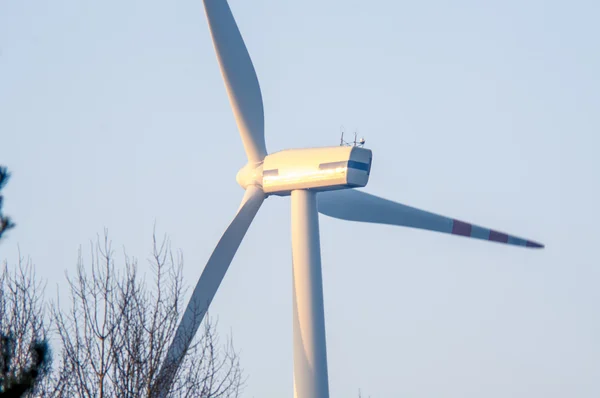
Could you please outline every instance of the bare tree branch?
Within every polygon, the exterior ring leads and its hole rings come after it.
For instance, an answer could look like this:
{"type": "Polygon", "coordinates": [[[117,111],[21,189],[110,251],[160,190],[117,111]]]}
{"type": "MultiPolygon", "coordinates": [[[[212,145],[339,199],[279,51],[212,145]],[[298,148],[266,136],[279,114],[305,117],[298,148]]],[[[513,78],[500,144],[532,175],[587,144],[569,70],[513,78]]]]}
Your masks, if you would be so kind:
{"type": "MultiPolygon", "coordinates": [[[[90,259],[87,264],[80,249],[74,275],[66,275],[68,291],[68,303],[60,303],[59,296],[49,308],[49,316],[45,317],[44,285],[37,279],[32,263],[20,257],[17,266],[10,272],[6,262],[0,270],[0,355],[0,398],[7,392],[16,396],[47,397],[124,398],[154,397],[161,382],[158,375],[176,331],[184,303],[183,258],[180,252],[174,254],[167,239],[158,240],[154,234],[151,254],[149,260],[151,277],[147,281],[139,272],[137,260],[126,255],[122,263],[118,264],[106,230],[103,237],[90,244],[90,259]],[[58,348],[53,369],[46,340],[51,339],[58,348]]],[[[220,345],[214,322],[208,316],[204,323],[204,333],[198,335],[181,359],[183,365],[176,370],[174,381],[169,390],[169,397],[233,398],[239,396],[243,384],[241,367],[231,339],[220,345]]]]}
{"type": "MultiPolygon", "coordinates": [[[[72,304],[71,312],[66,312],[55,305],[53,312],[56,325],[63,347],[61,359],[62,366],[59,390],[73,392],[83,397],[153,397],[160,382],[157,378],[169,346],[174,336],[182,310],[183,282],[182,270],[183,262],[181,254],[174,255],[166,238],[159,242],[154,234],[152,253],[149,260],[152,273],[152,283],[147,286],[145,279],[139,276],[137,260],[125,256],[124,265],[116,266],[111,244],[105,231],[104,239],[98,239],[92,246],[92,260],[90,269],[86,270],[80,253],[76,278],[68,278],[72,304]]],[[[183,363],[170,390],[171,397],[218,397],[229,398],[239,396],[243,381],[238,357],[230,340],[224,345],[219,345],[214,324],[207,317],[204,333],[195,340],[182,359],[183,363]]]]}

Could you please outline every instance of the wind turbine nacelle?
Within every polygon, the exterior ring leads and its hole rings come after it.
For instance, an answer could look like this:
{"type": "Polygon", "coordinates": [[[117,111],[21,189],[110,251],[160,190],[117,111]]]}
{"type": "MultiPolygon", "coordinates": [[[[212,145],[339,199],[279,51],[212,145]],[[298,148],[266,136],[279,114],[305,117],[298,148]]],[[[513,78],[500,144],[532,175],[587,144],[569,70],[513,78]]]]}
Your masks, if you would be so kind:
{"type": "Polygon", "coordinates": [[[360,187],[364,187],[368,182],[372,160],[372,151],[361,147],[341,146],[329,147],[285,150],[271,154],[265,157],[262,169],[262,183],[263,191],[267,194],[282,196],[290,195],[292,190],[308,189],[318,191],[322,191],[360,187]]]}

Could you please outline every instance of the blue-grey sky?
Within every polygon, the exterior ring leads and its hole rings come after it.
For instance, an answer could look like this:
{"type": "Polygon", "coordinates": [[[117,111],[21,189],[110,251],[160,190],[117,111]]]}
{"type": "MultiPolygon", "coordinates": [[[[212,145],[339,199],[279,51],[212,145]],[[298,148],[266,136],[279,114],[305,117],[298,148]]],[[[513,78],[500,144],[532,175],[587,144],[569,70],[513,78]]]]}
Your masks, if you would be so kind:
{"type": "MultiPolygon", "coordinates": [[[[257,70],[265,105],[267,145],[269,152],[291,147],[337,145],[341,125],[364,136],[375,157],[367,192],[546,243],[546,250],[536,251],[397,227],[360,224],[320,217],[331,396],[355,396],[359,388],[374,397],[518,397],[522,398],[595,397],[600,396],[600,261],[598,256],[600,112],[600,4],[594,1],[441,1],[229,1],[257,70]]],[[[5,190],[5,210],[19,225],[2,244],[0,258],[15,262],[18,248],[35,262],[39,275],[48,280],[48,294],[65,287],[64,272],[75,270],[78,249],[107,227],[116,246],[139,258],[145,272],[154,222],[184,254],[186,281],[194,285],[211,251],[234,214],[243,192],[234,179],[245,158],[215,57],[201,1],[9,1],[0,2],[0,162],[12,170],[13,178],[5,190]]],[[[290,199],[270,198],[257,215],[211,307],[223,334],[232,333],[248,379],[245,396],[276,398],[292,395],[290,199]]]]}

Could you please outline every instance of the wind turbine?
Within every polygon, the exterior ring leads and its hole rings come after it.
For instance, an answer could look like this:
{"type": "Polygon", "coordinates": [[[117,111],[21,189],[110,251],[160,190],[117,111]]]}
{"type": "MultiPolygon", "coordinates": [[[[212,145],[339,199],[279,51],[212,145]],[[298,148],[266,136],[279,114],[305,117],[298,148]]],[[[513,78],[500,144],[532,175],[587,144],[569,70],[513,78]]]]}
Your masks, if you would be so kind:
{"type": "Polygon", "coordinates": [[[286,150],[268,154],[265,143],[263,102],[257,76],[242,37],[226,0],[204,0],[204,6],[222,75],[248,160],[247,164],[237,173],[236,181],[246,190],[237,213],[211,255],[193,292],[159,374],[155,387],[159,397],[166,397],[184,354],[189,346],[242,240],[265,198],[269,196],[291,196],[293,281],[293,315],[294,397],[299,398],[324,398],[329,396],[318,213],[345,220],[395,225],[434,231],[530,248],[543,248],[542,244],[421,210],[355,190],[367,185],[371,168],[372,152],[358,145],[286,150]]]}

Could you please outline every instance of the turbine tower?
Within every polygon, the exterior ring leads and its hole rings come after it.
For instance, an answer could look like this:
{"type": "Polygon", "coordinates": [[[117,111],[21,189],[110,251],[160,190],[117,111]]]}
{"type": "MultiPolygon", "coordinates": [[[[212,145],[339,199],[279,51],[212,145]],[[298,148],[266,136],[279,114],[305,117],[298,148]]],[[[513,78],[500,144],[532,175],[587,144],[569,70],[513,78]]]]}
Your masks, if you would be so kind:
{"type": "Polygon", "coordinates": [[[394,225],[434,231],[530,248],[543,248],[542,244],[418,209],[368,194],[357,189],[367,185],[371,169],[372,152],[361,145],[287,150],[268,154],[265,143],[263,102],[258,80],[248,52],[226,0],[203,0],[213,42],[227,92],[247,157],[247,164],[238,172],[236,179],[245,191],[240,207],[209,259],[194,290],[153,388],[159,397],[166,397],[183,357],[199,327],[242,240],[265,198],[269,196],[291,196],[291,218],[293,285],[293,369],[295,398],[325,398],[329,396],[318,213],[345,220],[394,225]]]}

